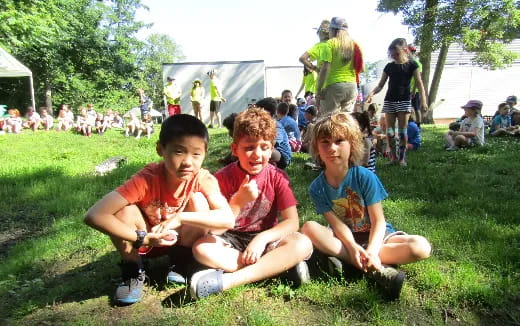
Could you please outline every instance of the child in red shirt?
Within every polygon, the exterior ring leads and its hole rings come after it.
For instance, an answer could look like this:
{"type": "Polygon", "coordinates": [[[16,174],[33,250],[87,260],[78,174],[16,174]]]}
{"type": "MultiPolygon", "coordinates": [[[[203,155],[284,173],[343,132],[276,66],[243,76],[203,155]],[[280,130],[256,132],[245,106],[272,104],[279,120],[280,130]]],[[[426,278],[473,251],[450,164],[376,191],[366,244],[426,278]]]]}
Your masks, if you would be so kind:
{"type": "Polygon", "coordinates": [[[297,232],[299,225],[296,200],[290,186],[288,177],[281,169],[269,164],[276,134],[276,122],[267,111],[257,108],[251,108],[240,113],[234,121],[232,151],[239,161],[230,164],[214,174],[218,180],[222,192],[228,201],[236,219],[235,227],[221,235],[210,234],[198,240],[193,246],[194,257],[201,263],[212,268],[194,274],[191,279],[190,290],[192,298],[198,299],[241,285],[269,278],[295,267],[299,283],[309,280],[307,265],[302,261],[310,256],[313,246],[307,237],[297,232]],[[282,219],[278,223],[278,215],[282,219]]]}
{"type": "Polygon", "coordinates": [[[217,180],[206,170],[201,168],[207,149],[209,135],[206,128],[201,121],[190,115],[180,114],[167,118],[162,125],[156,148],[163,161],[149,164],[121,186],[108,194],[90,208],[85,219],[86,224],[110,236],[122,259],[121,265],[123,281],[116,290],[115,301],[119,304],[133,304],[141,299],[145,276],[140,256],[164,252],[157,248],[176,245],[190,247],[197,239],[210,231],[214,233],[234,227],[234,216],[226,200],[220,192],[217,180]]]}

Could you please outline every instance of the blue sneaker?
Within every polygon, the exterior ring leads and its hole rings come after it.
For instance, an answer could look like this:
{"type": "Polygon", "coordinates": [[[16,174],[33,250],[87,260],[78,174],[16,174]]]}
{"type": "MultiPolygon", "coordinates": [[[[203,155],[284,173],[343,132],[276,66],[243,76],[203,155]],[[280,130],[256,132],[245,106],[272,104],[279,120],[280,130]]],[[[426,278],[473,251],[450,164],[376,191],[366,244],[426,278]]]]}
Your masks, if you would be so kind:
{"type": "Polygon", "coordinates": [[[114,299],[116,304],[121,305],[129,305],[137,302],[141,300],[143,294],[143,290],[144,284],[146,277],[144,270],[138,267],[138,264],[130,262],[122,262],[120,265],[122,270],[123,282],[118,286],[116,290],[114,299]]]}
{"type": "Polygon", "coordinates": [[[184,276],[177,272],[173,271],[173,267],[175,267],[175,265],[171,267],[169,272],[168,273],[166,278],[166,282],[169,283],[186,284],[186,280],[184,276]]]}

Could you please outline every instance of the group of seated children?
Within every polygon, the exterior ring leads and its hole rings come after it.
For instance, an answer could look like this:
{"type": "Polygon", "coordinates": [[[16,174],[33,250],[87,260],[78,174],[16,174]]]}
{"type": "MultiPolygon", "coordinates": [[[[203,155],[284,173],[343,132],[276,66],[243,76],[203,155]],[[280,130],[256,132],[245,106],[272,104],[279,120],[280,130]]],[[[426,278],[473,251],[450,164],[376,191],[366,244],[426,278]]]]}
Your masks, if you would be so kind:
{"type": "MultiPolygon", "coordinates": [[[[470,100],[463,106],[464,112],[463,116],[449,126],[450,130],[445,135],[445,146],[446,150],[453,151],[463,147],[467,147],[485,144],[485,134],[486,124],[481,116],[482,102],[478,100],[470,100]]],[[[497,109],[489,124],[489,136],[520,136],[520,110],[516,109],[517,100],[516,96],[512,95],[507,98],[505,102],[499,104],[497,109]]]]}
{"type": "Polygon", "coordinates": [[[47,131],[52,130],[54,126],[56,131],[68,131],[74,128],[77,132],[90,137],[94,131],[101,135],[109,128],[122,128],[124,123],[123,119],[118,112],[114,112],[110,109],[106,109],[106,114],[98,113],[94,110],[92,104],[87,105],[87,109],[83,107],[79,109],[79,113],[75,122],[74,115],[68,105],[64,104],[60,106],[55,124],[55,120],[46,107],[40,108],[40,113],[36,112],[32,107],[28,107],[24,120],[21,115],[18,109],[11,109],[7,110],[7,117],[0,119],[1,131],[9,133],[20,133],[23,128],[30,129],[34,131],[41,129],[47,131]]]}
{"type": "Polygon", "coordinates": [[[152,116],[148,113],[144,113],[141,120],[134,112],[130,112],[130,119],[126,126],[125,133],[125,137],[129,137],[131,135],[135,135],[137,140],[140,138],[143,132],[144,132],[148,139],[149,139],[154,131],[152,116]]]}
{"type": "Polygon", "coordinates": [[[312,221],[306,222],[299,233],[299,218],[296,199],[291,188],[289,176],[271,162],[279,132],[273,102],[260,100],[257,105],[236,115],[233,126],[231,152],[238,159],[212,175],[201,167],[208,149],[208,130],[201,121],[190,115],[182,114],[171,116],[163,122],[157,145],[157,153],[163,158],[162,162],[149,164],[129,180],[96,203],[86,214],[85,223],[109,236],[122,259],[120,264],[123,281],[116,289],[115,300],[117,304],[131,304],[141,300],[145,278],[143,258],[168,253],[175,267],[169,271],[166,280],[185,283],[188,278],[191,297],[198,299],[241,285],[269,278],[285,272],[295,276],[294,280],[298,285],[310,279],[306,261],[313,252],[313,247],[332,261],[341,261],[352,265],[365,273],[383,287],[384,293],[398,299],[404,280],[404,273],[390,266],[414,262],[429,257],[431,249],[429,242],[423,237],[396,231],[385,219],[381,203],[388,195],[376,175],[359,165],[364,153],[363,136],[357,123],[349,114],[338,113],[313,125],[313,136],[309,145],[316,161],[325,167],[310,187],[310,195],[318,214],[322,214],[330,226],[324,226],[312,221]],[[192,271],[182,267],[188,264],[187,255],[209,269],[199,270],[189,277],[192,271]]]}

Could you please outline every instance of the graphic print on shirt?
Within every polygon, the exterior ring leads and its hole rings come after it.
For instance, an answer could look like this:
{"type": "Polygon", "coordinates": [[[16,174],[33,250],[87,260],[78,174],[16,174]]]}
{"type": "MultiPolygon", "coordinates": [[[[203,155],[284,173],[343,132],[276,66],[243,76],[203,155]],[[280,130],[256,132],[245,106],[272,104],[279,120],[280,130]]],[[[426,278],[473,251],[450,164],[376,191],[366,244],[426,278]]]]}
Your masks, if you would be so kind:
{"type": "Polygon", "coordinates": [[[333,210],[335,214],[345,222],[353,232],[369,232],[371,226],[367,215],[365,215],[366,208],[363,204],[362,198],[354,191],[351,188],[347,187],[345,192],[346,197],[332,200],[333,204],[333,210]]]}
{"type": "Polygon", "coordinates": [[[271,210],[273,204],[262,191],[256,200],[248,203],[242,208],[239,214],[236,219],[235,230],[246,229],[264,229],[261,225],[264,219],[268,215],[271,210]]]}

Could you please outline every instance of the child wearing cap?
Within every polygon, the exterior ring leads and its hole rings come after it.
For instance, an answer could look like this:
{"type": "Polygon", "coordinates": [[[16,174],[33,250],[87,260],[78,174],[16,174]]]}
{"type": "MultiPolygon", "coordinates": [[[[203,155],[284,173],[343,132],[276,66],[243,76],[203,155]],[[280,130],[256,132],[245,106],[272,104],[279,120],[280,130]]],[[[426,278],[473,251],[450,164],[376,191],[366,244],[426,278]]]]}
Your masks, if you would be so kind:
{"type": "Polygon", "coordinates": [[[166,99],[168,107],[168,112],[169,116],[179,114],[181,113],[180,99],[181,97],[181,91],[175,82],[175,78],[171,76],[167,76],[167,84],[164,88],[164,95],[166,99]]]}
{"type": "Polygon", "coordinates": [[[451,151],[457,150],[461,147],[466,147],[476,145],[485,145],[484,134],[484,122],[480,114],[482,107],[482,102],[478,100],[470,100],[462,107],[464,110],[466,118],[462,122],[459,131],[450,130],[445,134],[446,146],[446,150],[451,151]]]}
{"type": "Polygon", "coordinates": [[[520,130],[518,129],[518,125],[512,127],[512,122],[511,115],[509,115],[510,109],[509,105],[505,103],[499,103],[497,114],[494,116],[490,126],[490,136],[497,136],[516,135],[520,133],[520,130]]]}

